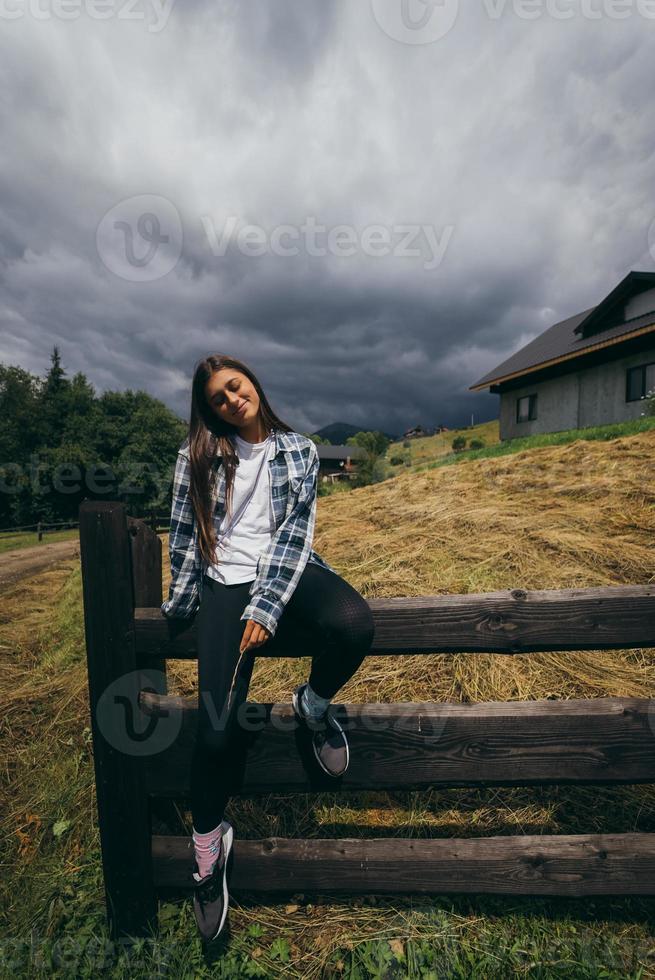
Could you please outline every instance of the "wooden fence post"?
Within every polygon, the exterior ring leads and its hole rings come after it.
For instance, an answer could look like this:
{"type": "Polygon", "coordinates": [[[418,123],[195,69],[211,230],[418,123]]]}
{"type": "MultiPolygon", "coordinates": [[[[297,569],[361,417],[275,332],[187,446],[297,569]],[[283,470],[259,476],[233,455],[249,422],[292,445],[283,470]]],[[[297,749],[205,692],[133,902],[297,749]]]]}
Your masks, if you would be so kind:
{"type": "MultiPolygon", "coordinates": [[[[134,605],[138,608],[148,608],[159,609],[162,602],[162,543],[155,531],[142,520],[127,517],[131,556],[134,605]]],[[[173,800],[149,797],[149,804],[151,823],[157,821],[158,830],[170,833],[185,832],[184,825],[173,800]]],[[[144,669],[142,689],[155,689],[157,694],[164,696],[168,693],[166,670],[166,658],[148,659],[147,664],[137,656],[138,669],[144,669]],[[156,671],[156,681],[152,685],[153,671],[156,671]]],[[[153,522],[156,527],[155,511],[152,511],[153,522]]]]}
{"type": "Polygon", "coordinates": [[[157,900],[153,881],[148,799],[145,786],[144,769],[145,757],[140,754],[140,735],[135,729],[134,720],[138,713],[139,676],[134,643],[134,605],[131,562],[125,505],[116,501],[83,501],[79,510],[81,561],[90,707],[99,822],[108,920],[112,938],[148,935],[157,918],[157,900]]]}

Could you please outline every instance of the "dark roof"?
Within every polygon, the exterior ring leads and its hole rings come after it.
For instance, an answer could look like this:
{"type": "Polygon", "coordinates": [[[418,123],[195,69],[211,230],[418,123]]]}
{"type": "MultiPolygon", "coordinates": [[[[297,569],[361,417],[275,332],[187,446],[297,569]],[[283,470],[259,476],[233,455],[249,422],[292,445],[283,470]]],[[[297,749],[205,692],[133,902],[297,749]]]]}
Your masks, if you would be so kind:
{"type": "Polygon", "coordinates": [[[616,324],[618,320],[623,321],[622,308],[627,299],[643,290],[655,287],[655,273],[631,271],[626,276],[593,310],[574,330],[582,336],[585,336],[616,324]]]}
{"type": "Polygon", "coordinates": [[[328,445],[322,444],[317,444],[317,448],[319,456],[319,460],[323,459],[326,460],[332,459],[339,460],[348,458],[354,459],[359,458],[365,455],[364,447],[358,446],[328,445]]]}
{"type": "Polygon", "coordinates": [[[652,277],[652,284],[655,284],[655,274],[631,272],[601,303],[555,324],[502,362],[471,386],[469,390],[485,387],[511,376],[518,377],[523,373],[528,373],[555,361],[573,358],[609,341],[631,333],[639,328],[652,325],[655,330],[655,313],[650,312],[606,329],[596,329],[589,334],[589,329],[603,322],[619,301],[623,301],[631,291],[636,291],[635,284],[648,281],[644,277],[652,277]]]}

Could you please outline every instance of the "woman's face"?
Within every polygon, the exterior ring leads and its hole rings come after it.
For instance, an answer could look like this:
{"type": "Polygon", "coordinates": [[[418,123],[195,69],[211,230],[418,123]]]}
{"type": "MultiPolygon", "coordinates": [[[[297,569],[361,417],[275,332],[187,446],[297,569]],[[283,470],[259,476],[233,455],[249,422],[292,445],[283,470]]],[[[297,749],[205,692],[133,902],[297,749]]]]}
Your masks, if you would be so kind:
{"type": "Polygon", "coordinates": [[[259,412],[260,402],[256,389],[247,376],[238,370],[230,368],[224,368],[214,373],[205,385],[205,393],[208,404],[213,412],[222,420],[236,427],[241,428],[250,424],[256,419],[259,412]]]}

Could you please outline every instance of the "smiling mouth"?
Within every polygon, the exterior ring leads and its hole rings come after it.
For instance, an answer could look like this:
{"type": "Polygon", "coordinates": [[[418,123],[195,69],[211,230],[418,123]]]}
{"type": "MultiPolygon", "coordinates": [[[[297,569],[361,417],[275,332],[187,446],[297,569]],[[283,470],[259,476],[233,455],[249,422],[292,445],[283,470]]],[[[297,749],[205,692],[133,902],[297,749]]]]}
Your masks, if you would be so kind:
{"type": "Polygon", "coordinates": [[[247,402],[245,402],[242,406],[238,411],[233,414],[236,416],[238,416],[242,414],[245,410],[247,406],[247,402]]]}

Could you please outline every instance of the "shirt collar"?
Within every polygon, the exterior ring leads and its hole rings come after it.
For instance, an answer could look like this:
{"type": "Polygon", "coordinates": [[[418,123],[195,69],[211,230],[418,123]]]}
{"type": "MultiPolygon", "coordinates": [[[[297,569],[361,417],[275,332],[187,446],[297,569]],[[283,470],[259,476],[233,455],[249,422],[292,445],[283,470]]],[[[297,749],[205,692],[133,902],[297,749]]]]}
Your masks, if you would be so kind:
{"type": "Polygon", "coordinates": [[[288,433],[282,430],[274,429],[275,455],[277,455],[281,452],[291,452],[295,446],[295,442],[290,438],[288,433]]]}
{"type": "MultiPolygon", "coordinates": [[[[281,452],[291,452],[296,446],[295,440],[291,437],[291,433],[278,429],[274,429],[273,434],[275,445],[275,451],[274,455],[276,456],[281,452]]],[[[222,454],[218,453],[218,458],[222,458],[222,454]]],[[[230,440],[234,445],[234,439],[230,440]]]]}

